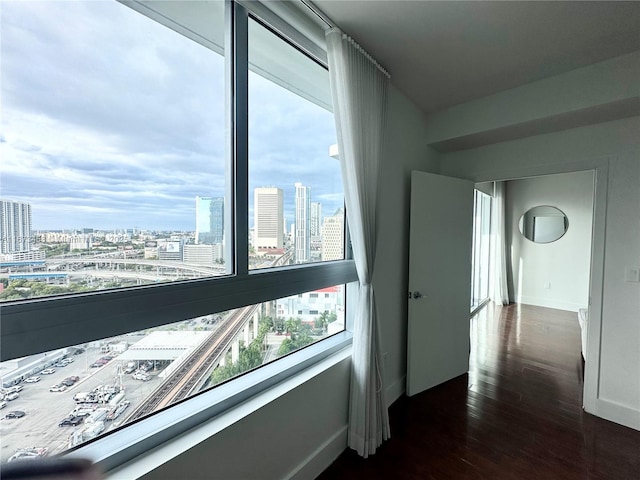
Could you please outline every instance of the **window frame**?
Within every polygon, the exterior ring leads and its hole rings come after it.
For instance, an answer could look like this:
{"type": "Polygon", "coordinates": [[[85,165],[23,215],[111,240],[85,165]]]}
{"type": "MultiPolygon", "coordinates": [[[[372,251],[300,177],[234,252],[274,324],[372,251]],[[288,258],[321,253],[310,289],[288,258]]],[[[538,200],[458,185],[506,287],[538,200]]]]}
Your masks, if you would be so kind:
{"type": "MultiPolygon", "coordinates": [[[[228,127],[227,196],[230,206],[225,212],[225,224],[230,226],[230,238],[225,247],[230,249],[227,275],[105,291],[3,302],[0,306],[0,361],[71,346],[188,319],[343,284],[345,288],[345,299],[356,292],[357,272],[350,253],[347,223],[345,217],[345,260],[254,270],[249,270],[248,245],[249,214],[248,172],[248,23],[250,15],[276,32],[313,60],[327,66],[318,53],[307,50],[308,40],[290,24],[283,33],[278,24],[284,22],[258,2],[251,12],[244,5],[234,0],[225,0],[225,52],[227,92],[226,97],[228,127]]],[[[240,377],[97,439],[68,451],[72,456],[81,453],[103,463],[104,470],[109,470],[139,454],[191,428],[199,422],[217,415],[326,358],[351,342],[350,328],[352,313],[347,308],[344,331],[322,340],[240,377]],[[148,433],[140,434],[147,427],[148,433]]],[[[118,0],[125,4],[138,3],[118,0]]]]}

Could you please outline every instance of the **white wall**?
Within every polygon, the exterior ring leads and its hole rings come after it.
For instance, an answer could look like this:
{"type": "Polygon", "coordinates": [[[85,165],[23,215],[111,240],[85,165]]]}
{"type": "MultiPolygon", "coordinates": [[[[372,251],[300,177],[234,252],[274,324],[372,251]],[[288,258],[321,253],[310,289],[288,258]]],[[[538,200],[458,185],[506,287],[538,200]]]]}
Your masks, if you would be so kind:
{"type": "MultiPolygon", "coordinates": [[[[271,403],[258,410],[145,475],[143,479],[191,479],[257,480],[291,478],[301,469],[305,472],[298,478],[312,478],[324,469],[346,445],[346,430],[351,360],[347,359],[338,364],[271,403]],[[312,463],[316,457],[325,461],[318,465],[312,463]]],[[[119,478],[116,471],[112,478],[119,478]]]]}
{"type": "Polygon", "coordinates": [[[607,180],[596,193],[596,223],[600,217],[604,232],[602,238],[597,237],[593,246],[595,250],[601,249],[604,265],[603,278],[592,277],[592,317],[601,317],[601,327],[589,330],[589,356],[586,367],[591,387],[585,391],[585,409],[589,412],[640,430],[640,284],[624,282],[624,266],[638,266],[640,261],[640,116],[624,119],[442,155],[441,173],[478,181],[509,179],[568,171],[597,168],[607,180]]]}
{"type": "Polygon", "coordinates": [[[599,396],[608,403],[628,409],[628,413],[636,420],[628,425],[640,430],[640,283],[629,283],[625,281],[625,266],[640,267],[640,145],[640,125],[636,132],[636,147],[612,158],[610,163],[607,207],[606,254],[603,300],[603,320],[601,337],[602,345],[600,360],[601,364],[601,372],[599,386],[599,396]]]}
{"type": "Polygon", "coordinates": [[[508,258],[510,298],[518,303],[575,311],[588,306],[589,281],[591,248],[593,196],[594,186],[593,171],[551,175],[515,180],[506,182],[506,226],[508,249],[508,258]],[[553,206],[561,210],[568,218],[568,231],[555,242],[542,244],[533,242],[524,237],[519,230],[519,221],[522,215],[531,208],[540,205],[553,206]]]}
{"type": "Polygon", "coordinates": [[[396,88],[390,90],[389,113],[385,150],[385,159],[381,167],[378,201],[378,234],[377,253],[373,279],[378,317],[381,324],[381,336],[382,350],[386,353],[385,378],[387,385],[387,399],[390,404],[405,391],[407,325],[408,305],[407,301],[408,283],[410,189],[411,170],[437,172],[437,153],[426,145],[424,116],[396,88]]]}

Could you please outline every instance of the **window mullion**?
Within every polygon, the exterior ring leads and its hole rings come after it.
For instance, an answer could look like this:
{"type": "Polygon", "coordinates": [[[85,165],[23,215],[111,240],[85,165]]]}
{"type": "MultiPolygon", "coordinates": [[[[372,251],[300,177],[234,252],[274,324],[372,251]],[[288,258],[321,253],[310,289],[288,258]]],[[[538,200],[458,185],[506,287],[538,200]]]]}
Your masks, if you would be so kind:
{"type": "Polygon", "coordinates": [[[227,51],[226,59],[228,88],[227,92],[228,118],[230,123],[228,130],[230,134],[228,139],[230,156],[228,164],[230,171],[228,175],[229,197],[232,201],[232,208],[228,209],[228,215],[234,220],[228,224],[235,226],[229,236],[234,239],[227,243],[235,248],[233,255],[236,275],[246,275],[248,271],[249,234],[248,175],[248,15],[246,9],[235,2],[229,0],[226,5],[227,51]]]}

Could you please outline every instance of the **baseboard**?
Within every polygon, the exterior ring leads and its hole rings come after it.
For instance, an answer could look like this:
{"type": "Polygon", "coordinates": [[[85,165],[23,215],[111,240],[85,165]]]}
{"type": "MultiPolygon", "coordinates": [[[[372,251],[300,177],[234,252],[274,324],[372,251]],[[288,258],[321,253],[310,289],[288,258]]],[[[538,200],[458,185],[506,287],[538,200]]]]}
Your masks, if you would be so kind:
{"type": "Polygon", "coordinates": [[[621,425],[640,431],[640,411],[632,409],[632,408],[599,398],[594,403],[594,411],[590,411],[590,408],[585,408],[586,412],[621,425]]]}
{"type": "Polygon", "coordinates": [[[347,447],[347,432],[348,426],[345,425],[321,445],[310,455],[297,466],[286,478],[292,480],[312,480],[319,476],[326,468],[330,466],[347,447]]]}
{"type": "Polygon", "coordinates": [[[521,296],[516,302],[527,305],[537,306],[562,310],[576,312],[581,308],[585,308],[585,304],[581,304],[572,302],[568,302],[560,300],[540,298],[539,297],[521,296]]]}
{"type": "Polygon", "coordinates": [[[388,407],[392,405],[397,399],[405,393],[406,389],[406,377],[407,376],[403,375],[390,385],[386,388],[386,398],[388,407]]]}
{"type": "MultiPolygon", "coordinates": [[[[348,426],[345,425],[320,446],[310,455],[297,466],[286,478],[292,480],[310,480],[314,479],[335,461],[338,457],[347,447],[347,432],[348,426]]],[[[402,376],[386,388],[386,393],[387,405],[389,406],[405,393],[406,376],[402,376]]]]}

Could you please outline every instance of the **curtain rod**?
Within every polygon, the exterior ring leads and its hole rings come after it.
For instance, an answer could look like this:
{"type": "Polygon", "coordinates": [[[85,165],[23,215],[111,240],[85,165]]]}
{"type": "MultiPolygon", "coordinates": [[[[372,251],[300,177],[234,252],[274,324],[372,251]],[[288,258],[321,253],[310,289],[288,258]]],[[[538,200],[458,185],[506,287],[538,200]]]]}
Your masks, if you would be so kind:
{"type": "Polygon", "coordinates": [[[329,27],[332,28],[336,27],[337,25],[323,12],[310,1],[308,0],[299,0],[304,5],[314,14],[329,27]]]}

